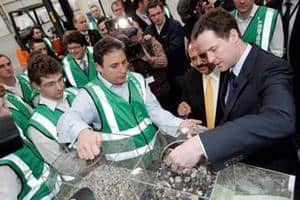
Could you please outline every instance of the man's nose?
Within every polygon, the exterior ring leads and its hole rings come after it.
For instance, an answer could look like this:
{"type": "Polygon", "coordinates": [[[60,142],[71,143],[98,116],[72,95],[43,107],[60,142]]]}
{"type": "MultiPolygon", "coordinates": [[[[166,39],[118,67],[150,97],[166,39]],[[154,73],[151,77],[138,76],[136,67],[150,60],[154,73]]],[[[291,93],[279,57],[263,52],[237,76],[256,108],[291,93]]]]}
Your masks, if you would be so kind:
{"type": "Polygon", "coordinates": [[[63,82],[58,81],[57,83],[56,81],[56,86],[58,90],[62,90],[64,87],[64,86],[63,82]]]}
{"type": "Polygon", "coordinates": [[[198,66],[202,65],[203,62],[202,61],[200,57],[198,55],[197,58],[195,62],[195,65],[198,66]]]}
{"type": "Polygon", "coordinates": [[[215,61],[215,55],[213,53],[207,52],[207,58],[209,63],[211,63],[216,64],[214,63],[215,61]]]}

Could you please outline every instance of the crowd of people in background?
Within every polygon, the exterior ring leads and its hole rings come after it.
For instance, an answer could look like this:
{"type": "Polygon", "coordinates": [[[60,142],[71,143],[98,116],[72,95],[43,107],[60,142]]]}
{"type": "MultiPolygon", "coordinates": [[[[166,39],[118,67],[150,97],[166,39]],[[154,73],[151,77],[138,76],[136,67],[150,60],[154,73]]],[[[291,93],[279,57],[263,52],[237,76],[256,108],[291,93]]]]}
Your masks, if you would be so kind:
{"type": "MultiPolygon", "coordinates": [[[[181,129],[193,125],[200,125],[207,128],[207,133],[200,136],[194,136],[172,152],[166,161],[173,171],[179,171],[186,167],[191,167],[204,158],[210,161],[217,171],[235,162],[242,161],[262,167],[300,176],[299,162],[290,139],[296,137],[296,144],[300,140],[297,136],[300,127],[296,121],[300,117],[299,74],[299,53],[300,17],[299,0],[271,0],[262,2],[253,0],[179,0],[177,10],[183,24],[174,19],[166,1],[160,0],[116,0],[111,3],[112,16],[104,16],[97,4],[90,5],[88,14],[78,11],[73,13],[74,30],[66,30],[62,40],[62,48],[58,49],[39,26],[33,26],[25,45],[29,56],[26,64],[22,63],[25,72],[16,76],[10,57],[0,53],[0,116],[12,116],[24,142],[24,147],[0,159],[0,199],[15,199],[47,197],[51,198],[58,194],[61,180],[67,181],[87,166],[85,160],[93,160],[100,154],[100,146],[106,158],[128,168],[142,156],[146,166],[152,159],[151,153],[162,146],[156,137],[157,131],[173,137],[178,137],[181,129]],[[48,177],[56,180],[49,185],[48,177]],[[279,145],[281,152],[276,150],[279,145]],[[72,155],[77,151],[77,157],[72,155]]],[[[296,180],[296,188],[300,188],[300,182],[296,180]]],[[[300,191],[296,189],[296,198],[300,191]]]]}

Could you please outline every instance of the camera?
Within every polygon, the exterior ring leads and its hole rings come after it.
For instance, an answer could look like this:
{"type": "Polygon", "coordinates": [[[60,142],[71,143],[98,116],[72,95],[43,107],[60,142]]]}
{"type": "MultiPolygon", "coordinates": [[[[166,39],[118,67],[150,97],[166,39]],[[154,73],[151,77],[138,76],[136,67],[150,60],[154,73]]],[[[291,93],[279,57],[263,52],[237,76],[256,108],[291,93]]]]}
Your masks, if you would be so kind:
{"type": "Polygon", "coordinates": [[[142,44],[138,42],[129,42],[129,43],[126,47],[126,54],[129,62],[132,62],[138,59],[140,59],[145,55],[144,51],[142,47],[142,44]]]}
{"type": "Polygon", "coordinates": [[[12,117],[1,117],[0,120],[0,131],[1,129],[0,138],[0,158],[5,156],[16,151],[22,147],[23,146],[23,142],[20,134],[14,122],[12,117]]]}

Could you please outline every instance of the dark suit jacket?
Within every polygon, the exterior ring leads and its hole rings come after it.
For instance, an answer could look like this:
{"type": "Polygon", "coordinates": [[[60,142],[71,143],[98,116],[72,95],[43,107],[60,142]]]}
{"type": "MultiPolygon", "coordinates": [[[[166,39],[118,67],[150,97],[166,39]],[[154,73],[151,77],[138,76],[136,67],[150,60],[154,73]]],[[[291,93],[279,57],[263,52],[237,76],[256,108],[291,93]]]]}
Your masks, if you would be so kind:
{"type": "MultiPolygon", "coordinates": [[[[299,38],[300,32],[300,8],[299,6],[297,13],[294,13],[296,16],[293,28],[291,32],[291,36],[289,50],[290,64],[294,67],[295,73],[296,74],[298,75],[300,73],[298,67],[299,69],[300,63],[300,59],[299,54],[300,48],[299,43],[300,45],[300,36],[299,38]]],[[[272,0],[271,2],[266,5],[273,8],[279,10],[283,17],[282,10],[282,6],[283,0],[272,0]]],[[[300,2],[297,3],[300,4],[300,2]]]]}
{"type": "Polygon", "coordinates": [[[168,61],[168,78],[173,78],[176,76],[184,75],[188,65],[187,58],[185,52],[184,37],[185,37],[183,28],[179,22],[173,19],[166,18],[166,21],[159,35],[154,25],[148,26],[146,30],[145,31],[146,34],[149,34],[153,36],[162,44],[163,48],[165,51],[168,61]]]}
{"type": "MultiPolygon", "coordinates": [[[[300,68],[299,70],[300,64],[300,55],[299,57],[300,48],[300,7],[298,7],[298,12],[293,14],[296,15],[296,16],[292,31],[291,32],[290,41],[289,52],[289,56],[288,56],[290,64],[293,66],[294,74],[294,92],[296,107],[297,129],[298,135],[298,139],[297,139],[300,146],[300,122],[299,118],[300,120],[300,95],[299,91],[300,87],[300,68]]],[[[277,9],[282,13],[282,5],[283,1],[281,0],[273,0],[267,5],[270,7],[277,9]]],[[[300,2],[297,3],[300,4],[300,2]]]]}
{"type": "MultiPolygon", "coordinates": [[[[227,166],[237,161],[241,161],[258,166],[287,173],[295,174],[296,170],[295,166],[299,167],[296,153],[293,149],[289,139],[294,135],[295,127],[295,111],[292,93],[292,71],[288,63],[281,59],[254,46],[253,46],[243,65],[239,75],[236,79],[233,89],[233,95],[227,100],[227,104],[223,109],[223,117],[219,127],[200,135],[201,140],[203,144],[209,160],[217,170],[227,166]]],[[[227,85],[223,83],[222,92],[222,97],[225,94],[224,89],[227,85]]]]}
{"type": "MultiPolygon", "coordinates": [[[[205,104],[203,86],[203,75],[193,68],[191,68],[185,75],[184,79],[183,90],[183,94],[181,100],[186,102],[191,106],[192,112],[189,116],[189,118],[198,119],[202,120],[202,124],[206,126],[207,124],[205,110],[205,104]]],[[[222,111],[220,101],[221,101],[220,97],[221,95],[218,95],[217,106],[215,118],[215,124],[217,125],[220,120],[222,115],[222,111]]],[[[223,80],[224,74],[221,73],[219,85],[219,94],[221,89],[220,87],[223,80]]]]}
{"type": "Polygon", "coordinates": [[[145,31],[148,26],[149,25],[136,14],[135,13],[132,17],[134,21],[136,21],[139,25],[143,32],[145,31]]]}
{"type": "Polygon", "coordinates": [[[90,39],[91,45],[92,46],[94,46],[99,39],[100,41],[101,37],[101,36],[97,30],[88,30],[88,34],[90,39]]]}

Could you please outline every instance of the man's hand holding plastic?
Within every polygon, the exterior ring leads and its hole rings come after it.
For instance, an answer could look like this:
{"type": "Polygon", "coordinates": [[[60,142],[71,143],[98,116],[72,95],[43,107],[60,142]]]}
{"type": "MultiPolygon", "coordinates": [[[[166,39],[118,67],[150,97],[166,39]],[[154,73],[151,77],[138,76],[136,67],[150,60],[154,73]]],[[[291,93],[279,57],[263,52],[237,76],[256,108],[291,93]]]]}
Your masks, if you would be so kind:
{"type": "Polygon", "coordinates": [[[102,142],[102,137],[100,133],[99,132],[95,132],[89,129],[85,129],[81,131],[80,131],[79,135],[77,139],[78,139],[76,148],[77,150],[78,157],[81,159],[87,160],[91,160],[95,158],[96,156],[100,154],[100,149],[102,142]]]}

